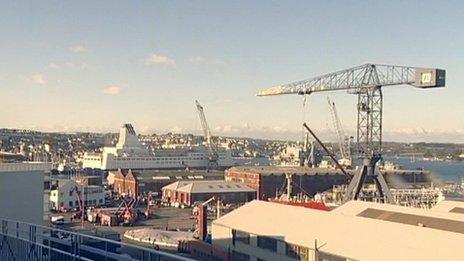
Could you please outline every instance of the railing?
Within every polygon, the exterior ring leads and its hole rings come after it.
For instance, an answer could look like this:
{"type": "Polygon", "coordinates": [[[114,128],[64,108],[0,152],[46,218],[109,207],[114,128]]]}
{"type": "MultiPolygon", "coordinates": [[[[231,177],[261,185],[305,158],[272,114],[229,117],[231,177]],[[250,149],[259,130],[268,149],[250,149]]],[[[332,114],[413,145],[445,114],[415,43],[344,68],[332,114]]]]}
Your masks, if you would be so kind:
{"type": "Polygon", "coordinates": [[[108,261],[125,260],[140,260],[144,261],[165,260],[194,260],[189,258],[152,249],[94,236],[69,231],[52,227],[41,226],[28,223],[0,218],[1,223],[0,232],[0,260],[11,260],[15,261],[30,260],[39,260],[44,261],[53,260],[104,260],[108,261]]]}

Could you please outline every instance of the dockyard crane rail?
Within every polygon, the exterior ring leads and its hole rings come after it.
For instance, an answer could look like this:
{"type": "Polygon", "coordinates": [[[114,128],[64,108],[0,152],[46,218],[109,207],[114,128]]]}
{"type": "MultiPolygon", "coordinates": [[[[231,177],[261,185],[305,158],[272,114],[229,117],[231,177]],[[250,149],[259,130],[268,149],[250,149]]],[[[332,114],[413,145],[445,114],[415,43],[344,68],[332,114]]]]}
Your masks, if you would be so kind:
{"type": "Polygon", "coordinates": [[[218,155],[217,150],[213,141],[212,140],[212,134],[206,119],[203,106],[196,100],[195,102],[202,127],[202,128],[210,154],[209,159],[211,165],[217,165],[218,155]]]}
{"type": "Polygon", "coordinates": [[[406,66],[374,64],[365,64],[360,66],[338,71],[309,79],[281,85],[258,91],[257,96],[268,96],[288,94],[295,94],[306,95],[318,92],[346,90],[350,93],[358,95],[357,112],[357,153],[364,162],[359,171],[352,179],[345,195],[345,200],[356,199],[362,194],[361,190],[367,175],[372,176],[377,186],[379,197],[388,202],[394,201],[383,177],[378,170],[377,163],[381,158],[382,130],[382,111],[383,103],[382,86],[409,85],[420,88],[445,87],[445,70],[434,68],[426,68],[406,66]]]}

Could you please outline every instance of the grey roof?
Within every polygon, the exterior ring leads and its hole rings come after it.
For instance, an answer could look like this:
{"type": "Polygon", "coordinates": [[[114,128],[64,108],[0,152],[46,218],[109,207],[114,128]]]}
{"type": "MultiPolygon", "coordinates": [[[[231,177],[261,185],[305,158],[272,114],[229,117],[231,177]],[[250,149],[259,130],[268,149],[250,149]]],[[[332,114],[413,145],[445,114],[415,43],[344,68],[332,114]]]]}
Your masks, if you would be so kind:
{"type": "MultiPolygon", "coordinates": [[[[464,242],[464,234],[442,230],[357,216],[359,212],[367,208],[386,209],[390,207],[386,204],[360,202],[354,202],[356,205],[340,206],[347,211],[325,211],[261,201],[252,201],[212,222],[212,242],[224,242],[224,237],[230,236],[230,232],[223,227],[235,229],[257,235],[264,235],[273,237],[289,243],[312,248],[316,242],[321,245],[320,250],[329,253],[346,257],[352,260],[376,260],[380,261],[401,260],[464,260],[464,253],[462,249],[464,242]]],[[[429,210],[392,206],[397,208],[396,212],[411,213],[433,216],[434,212],[429,210]]],[[[447,213],[439,214],[446,219],[457,220],[462,217],[447,213]]]]}
{"type": "Polygon", "coordinates": [[[441,230],[459,233],[464,234],[464,222],[450,219],[440,218],[421,215],[382,210],[383,209],[368,208],[363,211],[357,215],[357,216],[387,221],[398,223],[424,227],[441,230]]]}
{"type": "Polygon", "coordinates": [[[181,181],[173,183],[162,188],[164,189],[171,189],[180,192],[195,194],[196,193],[221,193],[244,192],[255,192],[255,190],[241,183],[219,180],[205,180],[203,181],[181,181]]]}
{"type": "Polygon", "coordinates": [[[182,187],[189,184],[192,181],[178,181],[176,182],[175,182],[163,187],[162,190],[167,189],[172,190],[176,190],[180,187],[182,187]]]}
{"type": "Polygon", "coordinates": [[[464,201],[444,200],[440,202],[432,208],[433,211],[449,213],[462,214],[460,215],[464,214],[464,201]]]}

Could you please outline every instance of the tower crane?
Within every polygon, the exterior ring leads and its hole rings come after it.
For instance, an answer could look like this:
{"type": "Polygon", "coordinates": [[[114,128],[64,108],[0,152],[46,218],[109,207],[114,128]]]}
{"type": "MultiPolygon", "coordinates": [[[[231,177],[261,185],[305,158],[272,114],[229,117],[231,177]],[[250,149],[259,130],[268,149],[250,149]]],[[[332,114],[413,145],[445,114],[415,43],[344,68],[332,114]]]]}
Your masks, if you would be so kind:
{"type": "Polygon", "coordinates": [[[378,195],[383,202],[393,202],[392,196],[386,183],[376,164],[381,158],[382,132],[382,115],[383,99],[382,88],[387,86],[406,85],[422,88],[445,87],[445,70],[434,68],[425,68],[405,66],[373,64],[365,64],[360,66],[338,71],[309,79],[281,85],[258,91],[257,96],[267,96],[289,94],[307,95],[319,92],[346,90],[350,93],[357,95],[357,153],[362,160],[362,164],[349,183],[344,200],[359,199],[362,194],[362,189],[367,176],[371,176],[376,185],[378,195]]]}
{"type": "Polygon", "coordinates": [[[209,156],[208,158],[210,167],[214,167],[218,165],[218,156],[217,149],[213,141],[212,140],[212,135],[204,113],[204,109],[197,99],[195,102],[196,103],[197,111],[199,116],[207,146],[209,150],[209,156]]]}
{"type": "Polygon", "coordinates": [[[339,146],[339,147],[341,158],[339,161],[342,165],[347,167],[351,167],[352,162],[351,149],[351,137],[348,137],[345,133],[342,126],[337,112],[335,103],[328,97],[327,98],[328,104],[330,109],[333,123],[337,135],[339,146]]]}

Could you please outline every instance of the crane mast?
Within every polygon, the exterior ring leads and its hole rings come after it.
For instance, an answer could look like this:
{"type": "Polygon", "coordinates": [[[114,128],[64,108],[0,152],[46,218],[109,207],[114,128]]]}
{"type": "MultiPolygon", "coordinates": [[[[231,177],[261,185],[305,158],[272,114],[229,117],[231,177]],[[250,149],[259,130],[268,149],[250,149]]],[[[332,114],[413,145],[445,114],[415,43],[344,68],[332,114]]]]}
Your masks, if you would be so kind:
{"type": "Polygon", "coordinates": [[[350,137],[346,136],[337,113],[336,106],[334,102],[328,97],[327,98],[327,99],[332,118],[333,124],[337,135],[339,146],[340,154],[341,158],[340,163],[345,166],[351,166],[351,142],[350,137]]]}
{"type": "Polygon", "coordinates": [[[344,200],[357,199],[362,195],[362,188],[367,176],[372,176],[377,188],[379,198],[385,202],[392,202],[392,196],[384,179],[378,168],[377,163],[381,158],[382,132],[382,114],[383,100],[382,87],[401,85],[411,85],[415,87],[422,88],[445,87],[445,70],[434,68],[425,68],[393,65],[365,64],[360,66],[338,71],[309,79],[281,85],[258,91],[257,96],[267,96],[289,94],[310,94],[320,92],[346,90],[350,93],[358,95],[357,114],[357,151],[362,161],[362,165],[349,184],[344,200]]]}
{"type": "Polygon", "coordinates": [[[212,135],[204,113],[204,109],[202,105],[196,100],[195,102],[200,120],[204,136],[207,146],[209,150],[209,161],[210,165],[217,165],[218,158],[218,154],[215,146],[212,140],[212,135]]]}

